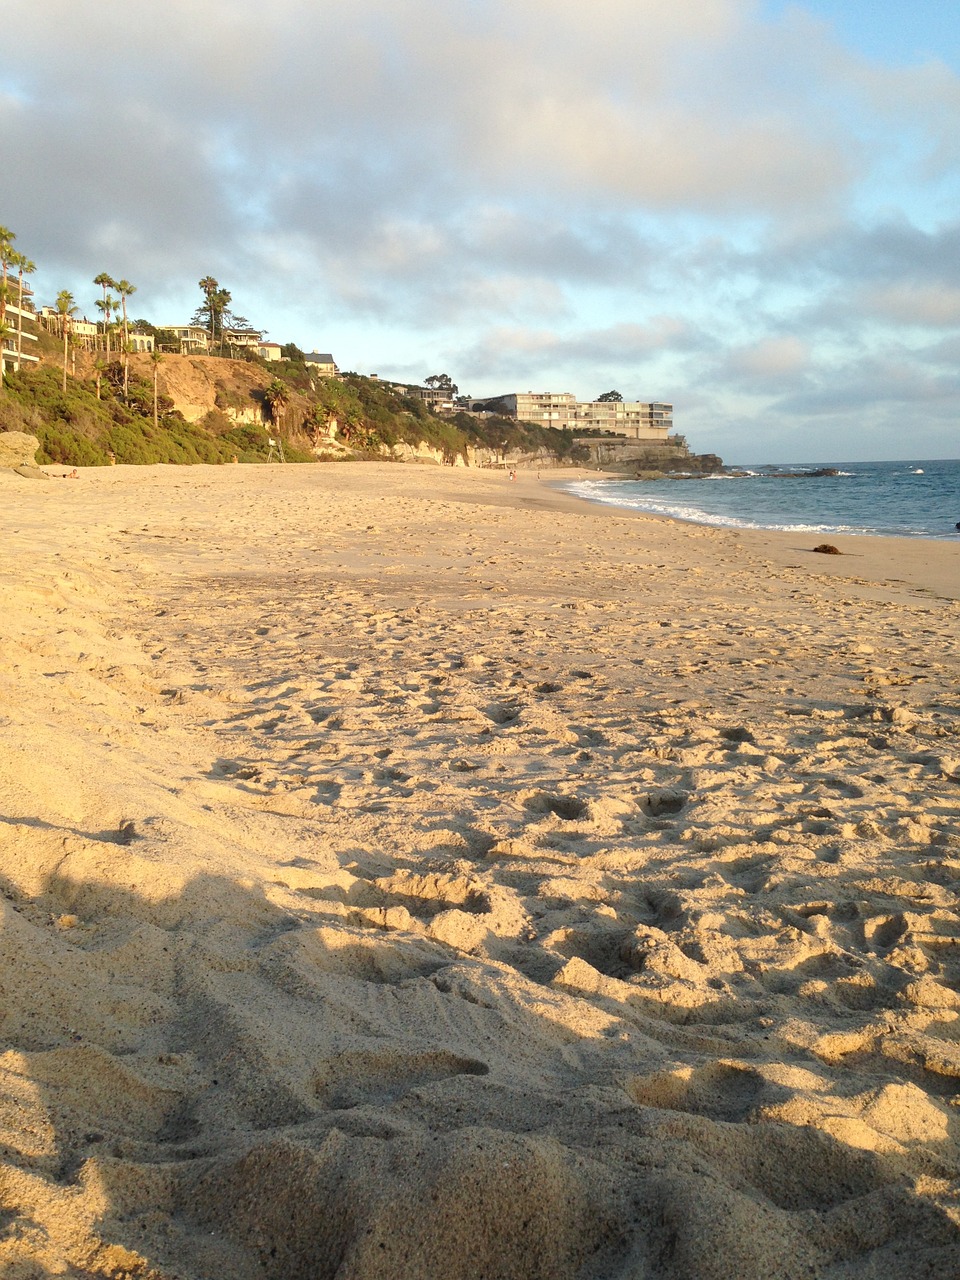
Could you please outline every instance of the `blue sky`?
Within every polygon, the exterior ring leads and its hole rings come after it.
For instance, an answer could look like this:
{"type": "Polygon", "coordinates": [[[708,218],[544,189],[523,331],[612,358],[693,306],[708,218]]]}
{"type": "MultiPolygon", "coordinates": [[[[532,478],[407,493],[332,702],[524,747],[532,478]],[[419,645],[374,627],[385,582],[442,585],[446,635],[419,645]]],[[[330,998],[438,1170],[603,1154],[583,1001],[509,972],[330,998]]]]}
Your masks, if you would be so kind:
{"type": "MultiPolygon", "coordinates": [[[[888,65],[903,65],[939,58],[960,71],[960,23],[951,0],[815,0],[802,7],[811,15],[829,24],[835,37],[848,47],[888,65]]],[[[775,20],[795,6],[792,0],[767,0],[760,10],[763,16],[775,20]]]]}
{"type": "Polygon", "coordinates": [[[669,400],[691,446],[735,462],[960,457],[960,20],[947,2],[722,0],[384,0],[191,0],[103,0],[99,4],[5,0],[8,38],[0,55],[0,161],[5,178],[0,219],[38,266],[34,282],[41,303],[67,287],[92,316],[100,270],[138,285],[131,310],[160,324],[187,319],[199,301],[198,279],[211,273],[233,294],[235,308],[276,340],[333,352],[341,367],[414,381],[443,370],[475,396],[525,389],[568,390],[585,399],[615,387],[628,398],[669,400]]]}

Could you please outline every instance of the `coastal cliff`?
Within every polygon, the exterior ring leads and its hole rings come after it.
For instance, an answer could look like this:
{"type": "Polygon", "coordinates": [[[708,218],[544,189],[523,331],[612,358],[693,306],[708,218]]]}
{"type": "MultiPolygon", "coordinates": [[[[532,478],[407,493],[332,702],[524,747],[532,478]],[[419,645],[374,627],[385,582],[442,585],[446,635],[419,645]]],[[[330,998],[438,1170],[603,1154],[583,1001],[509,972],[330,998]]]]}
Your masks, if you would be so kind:
{"type": "Polygon", "coordinates": [[[691,471],[713,469],[720,459],[701,465],[680,436],[663,444],[610,438],[580,440],[572,431],[503,417],[462,413],[440,417],[420,399],[380,381],[347,372],[337,379],[319,376],[302,361],[263,362],[203,356],[165,355],[156,360],[145,354],[130,356],[126,368],[119,360],[106,364],[92,353],[76,352],[65,377],[53,344],[47,342],[40,367],[7,375],[0,410],[0,429],[36,436],[40,442],[38,462],[82,466],[126,464],[265,462],[281,453],[286,461],[384,459],[466,467],[524,467],[540,469],[579,465],[615,470],[691,471]]]}
{"type": "Polygon", "coordinates": [[[578,439],[578,444],[590,450],[590,464],[607,471],[621,472],[632,477],[651,478],[672,474],[711,474],[722,470],[723,460],[716,454],[692,454],[684,437],[675,435],[662,442],[611,438],[578,439]]]}

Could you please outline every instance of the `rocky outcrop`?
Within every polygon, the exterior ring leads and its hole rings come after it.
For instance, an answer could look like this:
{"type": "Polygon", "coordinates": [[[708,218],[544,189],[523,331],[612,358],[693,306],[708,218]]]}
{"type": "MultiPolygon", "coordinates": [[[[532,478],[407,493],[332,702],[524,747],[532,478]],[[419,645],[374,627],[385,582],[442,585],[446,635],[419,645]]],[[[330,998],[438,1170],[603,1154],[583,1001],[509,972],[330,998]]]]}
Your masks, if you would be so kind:
{"type": "Polygon", "coordinates": [[[50,479],[38,466],[34,460],[40,443],[37,437],[18,431],[0,432],[0,468],[11,469],[25,478],[50,479]]]}
{"type": "Polygon", "coordinates": [[[722,458],[712,454],[692,455],[683,436],[672,436],[661,442],[613,438],[607,437],[578,439],[577,443],[590,449],[590,464],[608,471],[620,471],[631,476],[650,478],[679,473],[701,475],[712,474],[723,468],[722,458]]]}

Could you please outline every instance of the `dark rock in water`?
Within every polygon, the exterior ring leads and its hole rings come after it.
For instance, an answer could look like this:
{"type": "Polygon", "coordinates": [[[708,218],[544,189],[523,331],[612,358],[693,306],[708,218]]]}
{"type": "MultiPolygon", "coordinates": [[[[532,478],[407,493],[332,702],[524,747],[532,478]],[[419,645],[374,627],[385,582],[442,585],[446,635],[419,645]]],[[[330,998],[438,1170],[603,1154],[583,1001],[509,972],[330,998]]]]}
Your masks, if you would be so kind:
{"type": "Polygon", "coordinates": [[[778,470],[774,466],[758,472],[740,469],[727,470],[726,475],[738,478],[744,478],[779,479],[814,478],[835,477],[841,475],[840,469],[829,467],[818,468],[813,470],[792,471],[778,470]]]}
{"type": "Polygon", "coordinates": [[[813,548],[814,552],[832,555],[840,555],[842,553],[835,545],[824,543],[813,548]]]}

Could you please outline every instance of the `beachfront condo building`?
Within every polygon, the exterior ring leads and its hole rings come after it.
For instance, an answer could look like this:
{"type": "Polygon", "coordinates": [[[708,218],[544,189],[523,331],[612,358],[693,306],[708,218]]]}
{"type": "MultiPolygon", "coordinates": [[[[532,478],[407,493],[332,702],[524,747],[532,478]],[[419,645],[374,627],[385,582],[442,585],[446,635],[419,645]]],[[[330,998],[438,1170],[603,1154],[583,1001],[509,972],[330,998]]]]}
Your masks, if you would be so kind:
{"type": "Polygon", "coordinates": [[[570,393],[512,393],[470,402],[470,410],[476,412],[496,413],[534,424],[568,429],[590,435],[603,434],[650,441],[664,441],[673,427],[671,404],[660,402],[601,401],[580,402],[570,393]]]}
{"type": "Polygon", "coordinates": [[[652,441],[665,440],[673,426],[672,415],[673,404],[657,402],[595,401],[591,402],[578,402],[571,428],[575,431],[596,432],[652,441]]]}
{"type": "Polygon", "coordinates": [[[573,422],[577,403],[572,393],[528,393],[509,393],[499,396],[470,402],[470,411],[495,413],[521,421],[559,428],[567,427],[573,422]]]}

